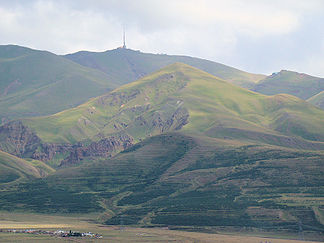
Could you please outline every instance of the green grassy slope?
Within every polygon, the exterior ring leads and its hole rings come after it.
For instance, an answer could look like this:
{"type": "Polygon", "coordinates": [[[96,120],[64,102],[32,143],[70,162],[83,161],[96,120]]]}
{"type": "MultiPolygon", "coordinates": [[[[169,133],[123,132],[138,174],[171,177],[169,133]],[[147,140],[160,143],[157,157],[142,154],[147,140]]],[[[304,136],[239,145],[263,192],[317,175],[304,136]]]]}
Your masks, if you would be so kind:
{"type": "Polygon", "coordinates": [[[124,83],[129,83],[175,62],[182,62],[200,69],[240,86],[245,87],[251,87],[258,81],[266,77],[263,75],[248,73],[222,64],[202,59],[185,56],[181,56],[158,54],[150,54],[128,49],[120,48],[104,52],[89,52],[83,51],[63,56],[82,65],[100,70],[106,73],[114,80],[124,83]]]}
{"type": "Polygon", "coordinates": [[[29,49],[23,47],[10,45],[0,46],[0,119],[4,118],[8,119],[20,117],[51,114],[81,104],[90,98],[104,93],[118,86],[118,84],[111,81],[107,75],[102,72],[82,66],[66,59],[48,52],[29,49]]]}
{"type": "Polygon", "coordinates": [[[318,94],[313,96],[307,100],[310,103],[320,108],[324,109],[324,91],[323,91],[319,93],[318,94]]]}
{"type": "Polygon", "coordinates": [[[184,226],[239,226],[260,228],[269,231],[298,231],[298,222],[302,222],[305,231],[322,231],[324,227],[317,218],[316,212],[322,212],[324,204],[324,196],[323,165],[324,157],[322,153],[266,146],[242,146],[225,145],[214,139],[209,140],[183,135],[179,132],[151,137],[110,159],[101,159],[93,163],[61,170],[46,178],[23,184],[2,193],[0,204],[1,209],[13,208],[26,210],[44,212],[83,213],[102,210],[104,220],[108,224],[175,225],[184,226]]]}
{"type": "Polygon", "coordinates": [[[261,81],[256,84],[252,90],[263,94],[272,95],[283,93],[290,94],[298,97],[305,100],[319,93],[324,90],[324,79],[322,78],[314,77],[306,74],[289,71],[283,70],[281,72],[275,73],[261,81]]]}
{"type": "Polygon", "coordinates": [[[123,86],[107,94],[91,100],[77,107],[49,116],[22,120],[24,124],[31,128],[44,142],[59,143],[75,143],[82,140],[96,141],[103,137],[121,134],[127,134],[136,142],[149,136],[160,134],[169,131],[181,129],[185,132],[224,139],[231,139],[259,141],[264,138],[263,142],[272,139],[274,144],[280,144],[280,140],[288,139],[284,136],[292,136],[315,141],[324,141],[324,128],[322,124],[324,117],[324,112],[304,101],[293,96],[283,95],[267,96],[252,92],[229,83],[207,73],[185,64],[176,63],[135,82],[123,86]]]}
{"type": "Polygon", "coordinates": [[[109,93],[93,99],[79,106],[53,115],[20,120],[32,130],[25,129],[21,123],[0,127],[0,141],[29,141],[29,147],[38,146],[39,138],[46,143],[65,143],[67,147],[76,146],[82,141],[84,146],[75,151],[79,154],[90,152],[81,149],[96,141],[100,141],[91,147],[93,153],[78,164],[60,169],[45,178],[34,179],[11,187],[3,187],[0,199],[0,210],[23,210],[47,213],[79,213],[102,212],[102,220],[107,224],[136,224],[150,226],[172,225],[194,227],[206,226],[253,227],[271,231],[287,231],[298,232],[300,221],[306,231],[322,232],[324,228],[321,220],[324,206],[323,155],[324,130],[323,125],[324,111],[294,96],[284,94],[272,96],[267,96],[241,88],[186,64],[175,63],[137,81],[120,87],[109,93]],[[105,137],[131,137],[133,145],[112,156],[97,156],[95,149],[99,150],[111,144],[99,143],[105,137]],[[21,134],[29,139],[20,140],[21,134]]]}
{"type": "Polygon", "coordinates": [[[31,160],[28,161],[14,156],[10,154],[4,152],[0,150],[0,185],[16,183],[21,181],[30,179],[34,178],[43,177],[50,173],[54,172],[54,170],[41,161],[31,160]]]}

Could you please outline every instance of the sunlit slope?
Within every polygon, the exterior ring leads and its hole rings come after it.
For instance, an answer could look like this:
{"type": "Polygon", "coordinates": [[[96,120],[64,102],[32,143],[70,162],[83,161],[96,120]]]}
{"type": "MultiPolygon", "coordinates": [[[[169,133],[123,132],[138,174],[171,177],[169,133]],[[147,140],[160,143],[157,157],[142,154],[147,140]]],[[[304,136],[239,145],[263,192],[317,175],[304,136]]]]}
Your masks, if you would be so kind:
{"type": "Polygon", "coordinates": [[[34,178],[42,177],[54,171],[51,167],[48,166],[44,163],[40,161],[32,160],[27,161],[23,159],[19,158],[7,153],[0,150],[0,185],[4,183],[6,184],[34,178]]]}
{"type": "Polygon", "coordinates": [[[13,45],[0,46],[0,118],[4,118],[9,119],[19,117],[42,115],[52,114],[57,112],[80,104],[91,98],[104,93],[118,86],[117,84],[111,81],[107,75],[102,72],[82,66],[71,61],[46,51],[40,51],[13,45]]]}
{"type": "Polygon", "coordinates": [[[298,97],[305,100],[315,95],[324,90],[324,79],[322,78],[315,77],[302,73],[293,72],[293,71],[283,70],[277,73],[274,73],[263,80],[257,83],[253,89],[255,91],[263,94],[272,95],[283,93],[290,94],[298,97]]]}
{"type": "Polygon", "coordinates": [[[83,51],[63,56],[82,65],[100,70],[104,72],[115,81],[119,81],[125,84],[136,80],[142,77],[158,70],[168,65],[178,62],[182,62],[205,71],[233,83],[243,87],[251,87],[258,81],[266,77],[264,75],[248,73],[222,64],[202,59],[185,56],[181,56],[161,54],[156,54],[142,53],[142,52],[129,49],[118,48],[116,49],[104,52],[91,52],[83,51]]]}
{"type": "Polygon", "coordinates": [[[298,98],[288,95],[267,96],[252,92],[229,83],[207,73],[185,64],[176,63],[130,84],[121,87],[105,95],[101,96],[75,108],[46,117],[27,119],[23,121],[30,128],[45,142],[54,142],[59,143],[66,142],[73,143],[83,140],[98,140],[103,137],[125,134],[133,138],[135,142],[150,136],[159,134],[174,130],[214,137],[258,140],[265,136],[280,136],[284,135],[295,136],[305,139],[317,141],[324,141],[324,128],[322,124],[324,117],[323,111],[298,98]]]}
{"type": "Polygon", "coordinates": [[[307,100],[308,102],[323,109],[324,109],[324,91],[323,91],[318,94],[312,97],[307,100]]]}

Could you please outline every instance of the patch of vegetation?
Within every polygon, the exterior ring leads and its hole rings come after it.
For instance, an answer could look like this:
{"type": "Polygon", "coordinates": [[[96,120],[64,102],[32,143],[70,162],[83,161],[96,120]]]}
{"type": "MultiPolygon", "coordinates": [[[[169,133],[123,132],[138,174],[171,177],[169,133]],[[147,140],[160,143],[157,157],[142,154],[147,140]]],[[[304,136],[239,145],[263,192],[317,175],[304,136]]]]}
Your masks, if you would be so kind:
{"type": "Polygon", "coordinates": [[[53,185],[49,185],[43,180],[39,179],[26,184],[20,184],[11,191],[7,191],[5,190],[1,192],[0,209],[10,211],[14,210],[21,211],[28,211],[46,213],[87,213],[101,210],[101,208],[96,201],[96,197],[92,194],[84,193],[74,193],[65,189],[57,188],[53,185]]]}

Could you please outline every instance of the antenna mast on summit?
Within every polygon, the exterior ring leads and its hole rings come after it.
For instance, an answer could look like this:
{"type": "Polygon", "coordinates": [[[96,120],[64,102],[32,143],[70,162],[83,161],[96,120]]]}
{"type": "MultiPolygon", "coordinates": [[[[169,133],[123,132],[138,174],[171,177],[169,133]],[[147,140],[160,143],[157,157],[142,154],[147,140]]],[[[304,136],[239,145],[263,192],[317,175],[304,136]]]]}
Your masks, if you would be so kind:
{"type": "Polygon", "coordinates": [[[123,27],[123,47],[122,48],[126,49],[125,36],[125,27],[123,27]]]}

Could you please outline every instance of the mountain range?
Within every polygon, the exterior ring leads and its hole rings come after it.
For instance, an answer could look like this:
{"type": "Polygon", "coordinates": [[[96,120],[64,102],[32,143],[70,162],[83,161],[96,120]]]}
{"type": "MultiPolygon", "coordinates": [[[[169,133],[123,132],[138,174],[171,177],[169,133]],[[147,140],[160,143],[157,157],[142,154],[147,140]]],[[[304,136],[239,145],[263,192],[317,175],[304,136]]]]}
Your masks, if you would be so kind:
{"type": "Polygon", "coordinates": [[[113,80],[117,80],[124,84],[134,81],[175,62],[179,62],[187,64],[207,72],[242,87],[252,87],[257,82],[265,77],[265,75],[248,73],[225,65],[207,60],[185,56],[181,56],[161,54],[150,54],[123,48],[120,48],[109,51],[103,52],[91,52],[83,51],[71,54],[63,56],[84,66],[93,68],[101,71],[110,76],[113,80]]]}
{"type": "Polygon", "coordinates": [[[134,81],[138,78],[157,70],[166,65],[181,60],[195,65],[236,83],[244,84],[248,85],[264,77],[263,75],[257,75],[244,72],[218,63],[196,58],[150,54],[146,54],[139,52],[121,48],[101,53],[81,52],[64,56],[59,56],[49,52],[36,50],[19,46],[10,45],[0,46],[0,72],[1,76],[0,91],[0,120],[7,121],[12,119],[30,116],[36,116],[52,114],[81,104],[90,98],[103,94],[121,85],[134,81]]]}
{"type": "MultiPolygon", "coordinates": [[[[0,72],[1,76],[0,91],[0,120],[7,121],[17,118],[32,116],[49,115],[81,104],[91,97],[95,97],[120,86],[134,81],[170,64],[180,62],[193,66],[232,83],[264,94],[272,95],[282,93],[287,93],[312,102],[311,97],[323,91],[323,79],[288,71],[282,71],[269,76],[248,73],[222,64],[202,59],[185,56],[176,56],[161,54],[151,54],[120,48],[104,52],[89,52],[83,51],[63,56],[59,56],[46,51],[41,51],[19,46],[6,45],[0,47],[0,72]]],[[[318,97],[313,104],[322,107],[318,97]]]]}
{"type": "Polygon", "coordinates": [[[26,210],[45,213],[101,213],[100,222],[107,224],[126,224],[148,226],[163,226],[170,225],[194,227],[218,226],[262,228],[271,231],[298,231],[301,222],[307,231],[320,232],[324,230],[324,182],[323,178],[324,146],[324,110],[309,103],[321,98],[322,79],[287,71],[281,71],[268,77],[246,73],[223,65],[204,60],[187,57],[148,54],[122,48],[102,53],[80,52],[63,57],[52,55],[60,60],[105,77],[106,91],[77,106],[40,116],[23,115],[0,126],[0,167],[5,179],[0,184],[1,193],[0,210],[26,210]],[[195,67],[188,65],[188,62],[196,63],[195,67]],[[308,84],[313,89],[306,89],[308,84]]]}
{"type": "Polygon", "coordinates": [[[93,52],[83,51],[63,56],[69,59],[84,66],[99,70],[109,75],[112,79],[124,84],[135,80],[175,62],[179,62],[187,64],[207,72],[234,84],[266,95],[272,95],[284,93],[293,95],[310,102],[318,107],[323,108],[323,97],[319,103],[319,97],[314,103],[311,98],[324,90],[324,79],[301,73],[285,70],[280,71],[268,76],[249,73],[221,64],[202,59],[185,56],[172,56],[164,54],[150,54],[123,48],[119,48],[114,50],[102,52],[93,52]]]}

